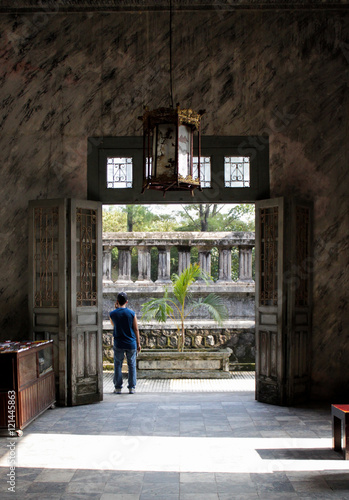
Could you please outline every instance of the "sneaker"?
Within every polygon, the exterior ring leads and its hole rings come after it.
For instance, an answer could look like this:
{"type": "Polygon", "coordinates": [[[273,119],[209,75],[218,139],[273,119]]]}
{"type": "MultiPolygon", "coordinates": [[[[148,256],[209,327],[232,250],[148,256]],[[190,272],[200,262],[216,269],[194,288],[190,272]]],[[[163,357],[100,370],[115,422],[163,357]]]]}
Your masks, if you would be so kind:
{"type": "Polygon", "coordinates": [[[132,389],[129,389],[129,394],[134,394],[135,393],[135,389],[134,388],[130,388],[132,389]]]}
{"type": "Polygon", "coordinates": [[[115,388],[114,391],[114,393],[119,394],[121,394],[122,390],[121,388],[115,388]]]}

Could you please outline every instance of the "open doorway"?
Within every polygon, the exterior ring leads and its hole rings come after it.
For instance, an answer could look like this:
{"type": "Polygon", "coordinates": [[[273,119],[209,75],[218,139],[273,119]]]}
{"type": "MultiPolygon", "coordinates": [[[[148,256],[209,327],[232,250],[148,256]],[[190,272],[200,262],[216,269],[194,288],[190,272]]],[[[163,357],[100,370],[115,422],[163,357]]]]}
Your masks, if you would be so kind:
{"type": "MultiPolygon", "coordinates": [[[[127,292],[130,298],[130,307],[136,311],[137,317],[141,318],[141,306],[144,299],[144,278],[147,282],[148,294],[159,293],[159,250],[163,251],[162,245],[156,245],[156,239],[162,234],[162,244],[166,243],[170,265],[169,278],[174,273],[179,273],[185,252],[190,253],[190,262],[194,263],[202,261],[202,251],[204,242],[205,257],[212,280],[211,290],[222,297],[229,312],[229,318],[220,329],[206,318],[198,319],[193,329],[193,321],[188,322],[188,336],[186,333],[186,347],[190,349],[231,348],[230,368],[236,373],[242,371],[251,372],[255,367],[255,351],[254,330],[255,316],[254,293],[254,227],[255,221],[254,204],[170,204],[165,203],[154,205],[103,205],[103,238],[104,256],[103,271],[104,349],[104,366],[106,370],[112,370],[112,333],[107,312],[112,309],[117,294],[121,289],[127,292]],[[142,274],[140,261],[144,247],[148,247],[150,268],[147,276],[142,274]],[[199,246],[191,236],[194,232],[200,241],[199,246]],[[125,267],[125,261],[130,263],[125,267]]],[[[161,349],[169,343],[169,329],[164,335],[161,331],[161,324],[157,325],[157,334],[153,335],[141,319],[140,328],[143,347],[150,349],[161,349]]]]}

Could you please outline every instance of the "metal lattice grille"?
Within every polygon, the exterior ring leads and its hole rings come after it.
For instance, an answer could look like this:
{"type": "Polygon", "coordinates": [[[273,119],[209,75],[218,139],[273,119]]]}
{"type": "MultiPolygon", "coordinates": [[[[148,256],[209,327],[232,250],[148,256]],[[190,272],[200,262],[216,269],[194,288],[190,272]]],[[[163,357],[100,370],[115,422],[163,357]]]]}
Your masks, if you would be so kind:
{"type": "Polygon", "coordinates": [[[35,208],[34,215],[34,238],[35,242],[34,257],[34,307],[58,307],[59,294],[58,275],[58,207],[48,208],[35,208]]]}
{"type": "Polygon", "coordinates": [[[225,187],[237,188],[246,187],[250,187],[250,157],[224,157],[224,177],[225,187]]]}
{"type": "MultiPolygon", "coordinates": [[[[200,186],[203,188],[207,188],[211,187],[211,158],[209,157],[200,157],[200,186]]],[[[198,177],[198,157],[193,157],[193,177],[194,179],[198,177]]]]}
{"type": "Polygon", "coordinates": [[[132,188],[133,174],[133,159],[124,157],[114,157],[112,158],[107,158],[107,188],[113,189],[118,188],[132,188]]]}
{"type": "Polygon", "coordinates": [[[76,229],[77,237],[77,306],[90,306],[97,305],[97,240],[97,211],[90,209],[77,208],[77,225],[76,229]]]}
{"type": "Polygon", "coordinates": [[[296,258],[297,280],[297,287],[295,293],[295,306],[308,306],[309,290],[309,236],[308,238],[309,230],[309,209],[306,207],[296,206],[296,225],[297,229],[296,234],[296,258]]]}
{"type": "Polygon", "coordinates": [[[260,305],[277,305],[278,291],[278,274],[277,270],[278,262],[278,207],[260,209],[260,224],[261,244],[260,261],[260,305]]]}

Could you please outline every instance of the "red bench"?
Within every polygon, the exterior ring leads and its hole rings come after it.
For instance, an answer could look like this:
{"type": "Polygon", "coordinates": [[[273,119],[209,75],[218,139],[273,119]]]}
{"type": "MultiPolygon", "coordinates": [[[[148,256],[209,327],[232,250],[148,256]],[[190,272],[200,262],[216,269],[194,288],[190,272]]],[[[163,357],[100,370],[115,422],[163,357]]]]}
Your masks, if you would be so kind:
{"type": "Polygon", "coordinates": [[[343,450],[344,459],[349,461],[349,404],[341,404],[337,405],[331,405],[332,423],[333,448],[335,451],[339,451],[343,450]],[[342,425],[342,421],[344,428],[344,444],[342,449],[342,431],[341,433],[342,425]]]}

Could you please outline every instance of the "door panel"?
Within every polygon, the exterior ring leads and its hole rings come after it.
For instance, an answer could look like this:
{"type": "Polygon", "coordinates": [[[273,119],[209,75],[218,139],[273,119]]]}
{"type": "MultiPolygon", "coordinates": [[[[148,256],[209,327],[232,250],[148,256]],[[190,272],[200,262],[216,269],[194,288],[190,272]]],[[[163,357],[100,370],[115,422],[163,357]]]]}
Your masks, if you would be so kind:
{"type": "Polygon", "coordinates": [[[310,381],[311,302],[311,292],[312,286],[311,277],[312,205],[292,199],[278,198],[256,202],[256,346],[257,350],[256,363],[256,399],[263,402],[281,405],[289,405],[304,401],[308,397],[310,381]]]}
{"type": "Polygon", "coordinates": [[[290,233],[287,247],[290,251],[290,266],[286,273],[286,282],[288,302],[287,321],[286,327],[288,348],[287,371],[287,400],[294,404],[306,401],[310,390],[311,325],[312,321],[312,277],[311,273],[312,263],[312,204],[293,199],[289,202],[290,233]]]}
{"type": "Polygon", "coordinates": [[[283,257],[283,235],[284,201],[282,197],[277,199],[260,201],[256,203],[256,347],[257,351],[256,364],[256,400],[274,404],[283,404],[284,398],[284,360],[285,338],[282,326],[282,321],[283,257]]]}
{"type": "Polygon", "coordinates": [[[71,267],[71,294],[70,298],[71,330],[71,401],[71,405],[90,403],[101,400],[103,395],[102,388],[103,381],[102,362],[102,273],[102,223],[101,204],[97,202],[71,200],[71,255],[70,259],[71,267]]]}
{"type": "Polygon", "coordinates": [[[34,340],[53,340],[54,365],[56,389],[56,399],[58,404],[67,405],[67,358],[66,289],[66,200],[36,200],[29,202],[29,282],[28,299],[31,336],[34,340]]]}

